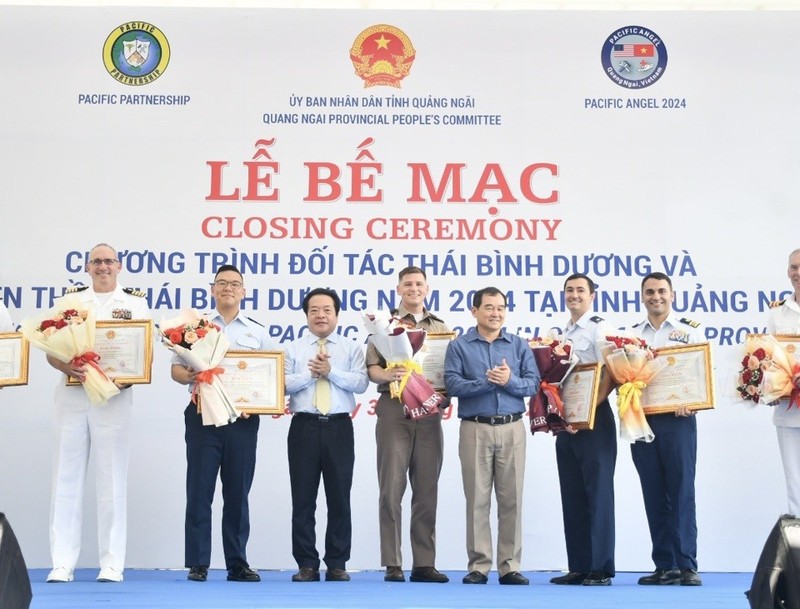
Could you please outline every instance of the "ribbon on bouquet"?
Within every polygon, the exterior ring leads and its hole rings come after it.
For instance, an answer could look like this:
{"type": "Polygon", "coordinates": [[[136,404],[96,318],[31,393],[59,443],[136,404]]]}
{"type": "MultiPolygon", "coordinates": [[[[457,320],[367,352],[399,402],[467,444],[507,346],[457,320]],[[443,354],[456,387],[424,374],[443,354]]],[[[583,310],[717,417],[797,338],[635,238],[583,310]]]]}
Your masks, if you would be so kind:
{"type": "Polygon", "coordinates": [[[97,370],[103,377],[108,378],[107,376],[97,363],[101,359],[99,355],[91,350],[73,358],[69,364],[74,367],[90,366],[97,370]]]}
{"type": "Polygon", "coordinates": [[[641,399],[642,391],[647,385],[641,381],[633,381],[622,384],[618,389],[618,410],[621,421],[625,416],[629,408],[635,413],[641,412],[641,399]]]}
{"type": "Polygon", "coordinates": [[[199,403],[196,399],[196,395],[198,390],[198,384],[201,383],[212,384],[215,378],[225,372],[224,368],[220,367],[216,367],[204,371],[198,372],[195,378],[195,384],[192,391],[192,401],[198,404],[198,414],[201,411],[199,403]]]}
{"type": "Polygon", "coordinates": [[[390,384],[390,396],[393,398],[400,399],[413,372],[421,374],[422,370],[421,366],[412,360],[408,360],[400,362],[392,362],[387,365],[387,370],[400,367],[405,368],[407,371],[399,381],[392,381],[390,384]]]}

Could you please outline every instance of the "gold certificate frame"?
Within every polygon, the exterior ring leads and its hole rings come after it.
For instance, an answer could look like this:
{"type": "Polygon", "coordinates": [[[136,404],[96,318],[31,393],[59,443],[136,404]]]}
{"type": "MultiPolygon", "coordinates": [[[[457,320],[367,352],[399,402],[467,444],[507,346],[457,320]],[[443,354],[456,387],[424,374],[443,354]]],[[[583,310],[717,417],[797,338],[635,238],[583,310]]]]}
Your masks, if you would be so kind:
{"type": "Polygon", "coordinates": [[[576,430],[593,430],[602,366],[601,362],[576,365],[560,385],[561,397],[564,405],[565,421],[576,430]]]}
{"type": "Polygon", "coordinates": [[[11,386],[27,385],[29,372],[29,353],[30,349],[29,342],[19,331],[9,333],[0,333],[0,387],[11,386]]]}
{"type": "Polygon", "coordinates": [[[710,344],[706,342],[682,346],[656,348],[657,357],[667,359],[667,366],[657,374],[642,391],[641,404],[646,415],[654,414],[673,413],[680,407],[687,407],[692,411],[711,409],[715,408],[715,395],[712,371],[712,357],[710,344]]]}
{"type": "MultiPolygon", "coordinates": [[[[95,341],[93,351],[101,357],[97,364],[109,378],[122,385],[147,384],[151,382],[153,352],[152,345],[153,328],[151,320],[98,320],[96,324],[95,341]]],[[[66,385],[79,385],[80,381],[74,377],[68,377],[66,385]]]]}
{"type": "MultiPolygon", "coordinates": [[[[789,355],[793,358],[795,363],[800,364],[800,335],[788,334],[777,334],[773,336],[779,342],[784,343],[784,347],[789,355]]],[[[748,335],[749,337],[754,335],[748,335]]]]}
{"type": "Polygon", "coordinates": [[[420,351],[425,356],[421,360],[422,375],[433,387],[436,391],[445,394],[444,368],[444,361],[447,347],[450,342],[456,338],[456,332],[450,332],[446,333],[428,333],[420,351]]]}
{"type": "Polygon", "coordinates": [[[261,415],[284,414],[285,402],[284,351],[274,351],[229,350],[219,365],[224,371],[219,378],[226,390],[234,407],[242,413],[261,415]]]}

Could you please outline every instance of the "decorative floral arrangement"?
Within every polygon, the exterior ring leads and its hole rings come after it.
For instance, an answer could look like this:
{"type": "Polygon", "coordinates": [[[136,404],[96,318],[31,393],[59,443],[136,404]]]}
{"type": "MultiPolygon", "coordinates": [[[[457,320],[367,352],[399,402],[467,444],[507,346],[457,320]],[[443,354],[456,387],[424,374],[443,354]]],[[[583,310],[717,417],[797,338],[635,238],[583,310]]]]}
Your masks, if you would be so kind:
{"type": "Polygon", "coordinates": [[[387,363],[387,370],[396,367],[403,368],[407,371],[400,380],[390,383],[390,396],[400,401],[403,405],[406,418],[416,419],[439,414],[439,407],[445,400],[422,375],[421,360],[424,356],[423,346],[427,333],[424,329],[409,328],[405,321],[389,316],[385,311],[377,311],[373,313],[365,313],[363,317],[364,325],[370,333],[369,339],[387,363]]]}
{"type": "Polygon", "coordinates": [[[614,335],[605,337],[605,341],[601,342],[599,346],[607,368],[617,384],[617,405],[620,422],[620,437],[632,443],[636,441],[652,442],[654,435],[645,417],[641,404],[642,391],[650,382],[668,363],[665,358],[658,358],[652,348],[643,340],[634,336],[614,335]]]}
{"type": "Polygon", "coordinates": [[[737,391],[744,400],[770,405],[785,397],[789,398],[789,407],[796,405],[800,408],[800,399],[797,383],[800,378],[800,366],[784,345],[772,335],[749,335],[744,344],[745,354],[741,362],[741,368],[737,377],[737,391]]]}
{"type": "Polygon", "coordinates": [[[230,342],[217,326],[194,310],[183,310],[179,316],[170,320],[162,320],[159,329],[165,345],[176,353],[187,366],[197,373],[193,390],[192,397],[202,415],[203,425],[222,426],[235,421],[239,415],[219,377],[225,370],[218,366],[230,346],[230,342]]]}
{"type": "Polygon", "coordinates": [[[567,424],[564,418],[564,407],[560,393],[560,385],[578,362],[577,357],[571,354],[571,344],[553,336],[546,337],[534,337],[528,341],[531,348],[540,374],[541,380],[538,392],[530,398],[529,405],[530,428],[532,434],[538,431],[551,432],[555,435],[566,428],[567,424]]]}
{"type": "Polygon", "coordinates": [[[219,327],[203,316],[198,319],[190,321],[178,326],[164,330],[163,334],[172,345],[177,345],[189,349],[199,340],[205,337],[211,329],[219,331],[219,327]]]}
{"type": "Polygon", "coordinates": [[[60,311],[56,311],[53,315],[42,320],[36,330],[45,336],[49,336],[57,331],[70,325],[79,325],[84,323],[88,316],[88,311],[71,308],[60,311]]]}
{"type": "Polygon", "coordinates": [[[21,325],[21,332],[32,345],[55,358],[76,368],[84,368],[85,376],[82,385],[91,403],[97,405],[102,405],[121,391],[99,366],[100,356],[92,351],[95,340],[96,319],[93,311],[87,308],[79,296],[73,294],[69,294],[57,300],[54,306],[45,315],[24,319],[21,325]]]}

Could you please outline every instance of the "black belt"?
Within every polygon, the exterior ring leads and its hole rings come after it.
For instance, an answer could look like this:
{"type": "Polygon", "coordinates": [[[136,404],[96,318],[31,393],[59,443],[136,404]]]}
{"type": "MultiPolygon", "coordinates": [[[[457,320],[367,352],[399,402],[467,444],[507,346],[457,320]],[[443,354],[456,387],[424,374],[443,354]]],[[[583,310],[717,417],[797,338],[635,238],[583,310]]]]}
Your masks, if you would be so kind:
{"type": "Polygon", "coordinates": [[[350,417],[350,413],[341,413],[331,414],[325,415],[312,413],[302,412],[298,412],[293,414],[295,416],[314,419],[320,422],[326,422],[343,418],[350,417]]]}
{"type": "Polygon", "coordinates": [[[515,422],[521,419],[523,413],[517,413],[513,414],[507,415],[483,416],[462,417],[462,420],[467,421],[471,421],[491,425],[501,425],[515,422]]]}

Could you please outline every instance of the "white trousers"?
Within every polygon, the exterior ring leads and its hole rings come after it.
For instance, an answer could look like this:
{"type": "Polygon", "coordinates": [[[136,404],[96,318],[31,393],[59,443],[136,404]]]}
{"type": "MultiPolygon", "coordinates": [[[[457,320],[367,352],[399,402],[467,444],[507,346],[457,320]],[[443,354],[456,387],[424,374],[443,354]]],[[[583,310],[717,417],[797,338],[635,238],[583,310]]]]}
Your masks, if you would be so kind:
{"type": "Polygon", "coordinates": [[[127,530],[127,477],[130,443],[130,423],[132,399],[132,389],[123,390],[105,405],[93,406],[89,401],[82,387],[67,387],[59,385],[56,390],[55,406],[53,480],[51,506],[50,541],[53,566],[74,569],[77,563],[81,546],[84,490],[90,453],[93,457],[96,490],[99,563],[100,568],[111,567],[121,572],[124,568],[127,530]]]}
{"type": "Polygon", "coordinates": [[[788,513],[796,517],[800,517],[800,427],[783,427],[777,426],[776,429],[786,483],[788,503],[788,513]]]}

